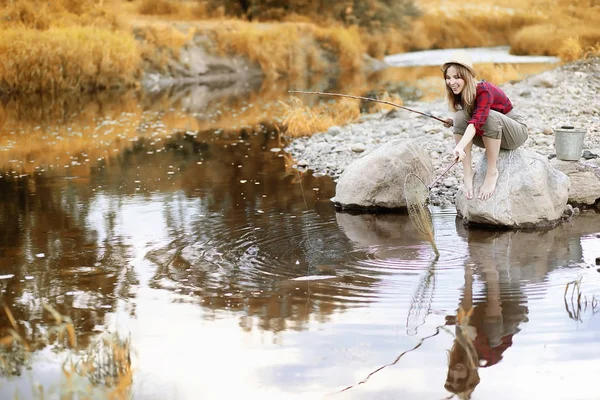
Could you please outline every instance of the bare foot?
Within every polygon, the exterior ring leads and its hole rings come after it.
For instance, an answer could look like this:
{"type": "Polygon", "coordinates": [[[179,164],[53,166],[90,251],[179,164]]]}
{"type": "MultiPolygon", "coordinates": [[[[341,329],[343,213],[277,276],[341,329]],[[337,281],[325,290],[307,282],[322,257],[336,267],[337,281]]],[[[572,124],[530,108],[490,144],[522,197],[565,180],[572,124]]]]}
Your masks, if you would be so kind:
{"type": "Polygon", "coordinates": [[[469,200],[473,198],[473,170],[469,171],[465,170],[463,174],[464,195],[469,200]]]}
{"type": "Polygon", "coordinates": [[[483,183],[480,189],[478,198],[482,200],[486,200],[491,197],[494,192],[499,174],[497,168],[491,169],[488,165],[488,169],[483,183]]]}

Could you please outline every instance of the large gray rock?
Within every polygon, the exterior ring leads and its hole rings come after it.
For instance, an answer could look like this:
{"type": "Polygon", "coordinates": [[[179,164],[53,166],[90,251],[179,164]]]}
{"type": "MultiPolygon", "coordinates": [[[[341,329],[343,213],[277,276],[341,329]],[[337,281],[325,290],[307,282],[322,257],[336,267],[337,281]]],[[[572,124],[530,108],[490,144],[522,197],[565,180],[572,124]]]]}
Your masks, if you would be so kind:
{"type": "Polygon", "coordinates": [[[487,160],[484,155],[475,168],[474,183],[475,197],[468,201],[462,191],[458,191],[455,202],[458,215],[463,218],[466,223],[507,227],[512,228],[523,228],[542,227],[555,225],[561,218],[567,204],[570,182],[567,175],[551,166],[547,158],[535,152],[521,148],[511,151],[501,150],[498,161],[499,176],[494,194],[487,200],[476,199],[479,189],[483,183],[487,168],[487,160]]]}
{"type": "Polygon", "coordinates": [[[433,180],[433,166],[430,156],[417,139],[411,140],[402,139],[389,142],[366,154],[349,165],[339,178],[336,188],[336,195],[331,199],[340,209],[397,209],[406,207],[406,201],[404,193],[404,183],[406,175],[411,171],[419,176],[426,184],[433,180]]]}
{"type": "Polygon", "coordinates": [[[554,159],[549,162],[553,167],[566,174],[570,179],[571,184],[569,192],[568,203],[575,205],[594,205],[600,198],[600,167],[589,162],[571,161],[565,161],[554,159]]]}

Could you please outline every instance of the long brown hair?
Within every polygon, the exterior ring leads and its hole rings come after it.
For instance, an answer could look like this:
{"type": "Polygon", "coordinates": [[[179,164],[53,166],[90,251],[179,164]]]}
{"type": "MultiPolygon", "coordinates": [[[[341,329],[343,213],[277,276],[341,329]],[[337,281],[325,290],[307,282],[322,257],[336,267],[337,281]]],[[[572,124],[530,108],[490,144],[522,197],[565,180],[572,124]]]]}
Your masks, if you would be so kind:
{"type": "Polygon", "coordinates": [[[480,382],[480,378],[478,372],[478,355],[473,343],[462,331],[462,327],[457,327],[456,332],[456,337],[449,353],[448,366],[448,373],[444,387],[447,390],[455,394],[461,399],[470,399],[475,388],[480,382]],[[457,365],[461,365],[466,372],[466,377],[458,380],[451,375],[450,371],[457,367],[457,365]]]}
{"type": "Polygon", "coordinates": [[[465,110],[468,115],[472,115],[475,105],[476,90],[477,84],[475,77],[468,69],[461,65],[450,63],[452,64],[447,64],[443,71],[444,80],[445,80],[448,68],[453,65],[456,69],[459,77],[465,81],[465,85],[461,93],[457,95],[454,94],[448,85],[445,85],[446,89],[446,96],[449,107],[452,112],[455,112],[460,109],[465,110]]]}

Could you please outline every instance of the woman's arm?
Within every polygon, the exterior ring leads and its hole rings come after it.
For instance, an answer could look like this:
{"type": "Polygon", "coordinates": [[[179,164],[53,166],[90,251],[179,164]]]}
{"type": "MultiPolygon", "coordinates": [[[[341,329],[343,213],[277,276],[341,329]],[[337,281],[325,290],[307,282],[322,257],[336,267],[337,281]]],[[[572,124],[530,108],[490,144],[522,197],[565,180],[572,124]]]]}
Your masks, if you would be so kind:
{"type": "Polygon", "coordinates": [[[459,159],[460,162],[465,156],[464,148],[472,141],[476,133],[475,125],[471,123],[467,127],[462,137],[462,138],[456,146],[453,152],[454,157],[459,159]]]}

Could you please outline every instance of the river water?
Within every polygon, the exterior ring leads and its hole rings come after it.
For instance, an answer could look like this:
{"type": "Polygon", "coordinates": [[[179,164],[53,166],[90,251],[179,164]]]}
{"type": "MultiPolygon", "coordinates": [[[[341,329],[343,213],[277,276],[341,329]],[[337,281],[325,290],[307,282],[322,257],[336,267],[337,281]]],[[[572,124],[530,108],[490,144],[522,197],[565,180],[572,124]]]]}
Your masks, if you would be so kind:
{"type": "Polygon", "coordinates": [[[246,86],[221,88],[197,87],[152,94],[110,93],[88,96],[5,98],[0,109],[0,300],[7,307],[0,314],[1,338],[20,336],[19,340],[2,339],[0,398],[50,398],[87,392],[93,399],[122,394],[135,399],[215,399],[252,396],[263,399],[438,399],[471,392],[474,399],[600,399],[595,379],[600,375],[600,265],[600,215],[590,211],[549,231],[503,232],[467,229],[457,220],[454,208],[433,208],[439,259],[414,230],[407,215],[338,213],[330,201],[336,186],[331,179],[296,170],[276,127],[288,86],[246,86]],[[111,380],[116,349],[128,349],[128,371],[111,380]],[[44,305],[48,305],[72,322],[77,343],[69,343],[64,319],[58,320],[44,305]],[[95,357],[95,371],[83,371],[78,367],[84,357],[95,357]],[[459,309],[472,310],[468,324],[459,309]]]}

